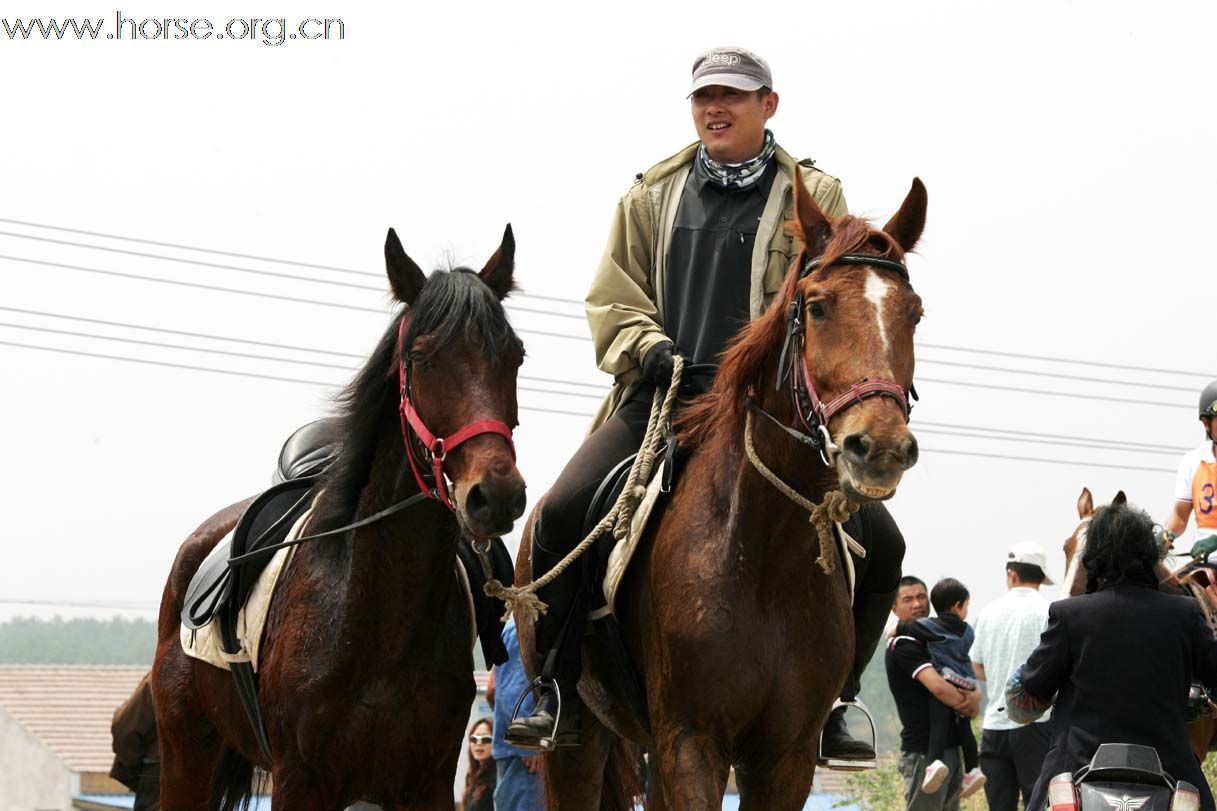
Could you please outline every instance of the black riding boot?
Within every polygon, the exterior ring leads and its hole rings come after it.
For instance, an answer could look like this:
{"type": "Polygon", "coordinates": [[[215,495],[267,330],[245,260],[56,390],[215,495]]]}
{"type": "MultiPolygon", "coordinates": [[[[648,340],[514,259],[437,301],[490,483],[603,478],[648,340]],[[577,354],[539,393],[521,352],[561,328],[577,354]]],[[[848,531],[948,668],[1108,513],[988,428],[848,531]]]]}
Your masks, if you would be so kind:
{"type": "MultiPolygon", "coordinates": [[[[583,632],[584,598],[581,592],[583,581],[583,566],[577,563],[568,568],[552,582],[537,593],[549,609],[536,620],[535,628],[537,653],[543,656],[541,678],[543,685],[536,692],[536,704],[531,715],[516,719],[509,727],[505,737],[507,743],[521,748],[547,750],[556,745],[574,745],[578,743],[578,725],[580,702],[576,691],[581,671],[583,632]],[[561,714],[559,718],[559,690],[561,714]],[[549,746],[542,741],[552,741],[549,746]]],[[[565,555],[551,552],[541,545],[539,533],[534,531],[532,559],[534,578],[538,578],[554,567],[565,555]]]]}
{"type": "MultiPolygon", "coordinates": [[[[842,692],[841,699],[847,702],[856,700],[860,689],[862,675],[868,665],[881,638],[891,609],[896,591],[880,593],[857,592],[853,609],[855,630],[855,654],[853,666],[842,692]]],[[[875,760],[876,754],[871,742],[856,740],[849,732],[844,716],[849,706],[841,706],[832,711],[826,724],[823,733],[820,757],[827,760],[858,761],[875,760]]]]}

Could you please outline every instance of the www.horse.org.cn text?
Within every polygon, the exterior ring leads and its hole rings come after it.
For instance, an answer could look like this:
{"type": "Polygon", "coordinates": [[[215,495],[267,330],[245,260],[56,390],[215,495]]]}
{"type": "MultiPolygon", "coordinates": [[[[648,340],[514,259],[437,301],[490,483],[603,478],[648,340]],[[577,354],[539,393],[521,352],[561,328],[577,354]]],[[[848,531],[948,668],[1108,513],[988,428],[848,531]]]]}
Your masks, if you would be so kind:
{"type": "Polygon", "coordinates": [[[281,18],[235,17],[221,24],[206,18],[177,18],[151,17],[140,19],[125,16],[121,11],[115,11],[112,17],[80,18],[0,18],[0,27],[8,40],[19,41],[161,41],[205,40],[251,42],[274,47],[290,41],[332,41],[345,39],[345,24],[340,18],[310,18],[297,22],[281,18]]]}

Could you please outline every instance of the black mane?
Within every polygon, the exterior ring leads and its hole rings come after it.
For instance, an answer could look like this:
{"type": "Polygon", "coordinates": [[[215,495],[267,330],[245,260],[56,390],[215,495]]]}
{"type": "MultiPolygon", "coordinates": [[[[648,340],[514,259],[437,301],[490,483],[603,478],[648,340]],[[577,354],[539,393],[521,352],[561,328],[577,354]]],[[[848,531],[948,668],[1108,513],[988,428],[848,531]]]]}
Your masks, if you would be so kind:
{"type": "MultiPolygon", "coordinates": [[[[406,319],[403,347],[408,351],[418,337],[428,334],[434,338],[432,351],[464,342],[469,350],[489,356],[493,361],[519,351],[519,343],[501,303],[475,271],[461,267],[450,271],[438,270],[431,274],[414,304],[394,318],[361,370],[336,398],[342,450],[323,479],[328,505],[317,526],[349,522],[355,515],[361,493],[366,486],[378,443],[387,421],[399,425],[398,333],[401,320],[406,319]]],[[[427,360],[417,355],[414,360],[427,360]]]]}

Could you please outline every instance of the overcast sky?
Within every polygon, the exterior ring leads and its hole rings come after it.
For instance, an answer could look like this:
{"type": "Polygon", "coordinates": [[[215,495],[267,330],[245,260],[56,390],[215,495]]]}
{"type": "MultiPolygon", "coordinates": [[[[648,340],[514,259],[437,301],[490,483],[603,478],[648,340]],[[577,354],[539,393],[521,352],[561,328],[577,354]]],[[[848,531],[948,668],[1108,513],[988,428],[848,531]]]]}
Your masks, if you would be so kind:
{"type": "MultiPolygon", "coordinates": [[[[266,486],[281,442],[298,425],[322,415],[349,370],[130,343],[140,340],[353,367],[389,322],[381,248],[389,225],[424,268],[454,260],[481,266],[510,220],[518,241],[516,278],[526,291],[510,312],[529,352],[522,374],[588,386],[521,380],[520,464],[534,499],[546,490],[585,432],[588,418],[529,412],[531,405],[591,414],[609,379],[596,370],[580,301],[602,250],[614,204],[635,175],[695,138],[685,96],[693,56],[714,44],[742,44],[770,60],[781,104],[771,126],[782,146],[842,179],[851,211],[886,219],[918,175],[930,190],[927,234],[909,266],[928,313],[919,330],[917,431],[925,452],[890,505],[909,542],[905,569],[929,581],[952,574],[971,586],[977,607],[1001,593],[1005,552],[1017,540],[1042,542],[1055,576],[1084,484],[1104,503],[1119,488],[1161,520],[1170,506],[1177,457],[1203,439],[1194,411],[1199,386],[1214,376],[1212,251],[1217,15],[1212,4],[906,2],[885,3],[528,4],[280,4],[290,33],[306,18],[342,18],[343,40],[129,40],[11,42],[0,30],[3,103],[0,256],[0,361],[4,369],[0,615],[69,610],[11,600],[132,605],[151,616],[178,545],[209,514],[266,486]],[[361,271],[362,275],[56,230],[50,226],[361,271]],[[309,381],[289,382],[15,347],[15,343],[309,381]],[[101,270],[366,308],[344,309],[104,274],[101,270]],[[977,384],[1085,395],[1096,399],[981,388],[977,384]],[[251,340],[349,354],[321,354],[249,344],[251,340]],[[236,339],[220,341],[154,331],[175,330],[236,339]],[[1061,364],[1001,352],[1075,359],[1061,364]],[[48,332],[107,334],[129,342],[48,332]]],[[[265,15],[259,4],[123,5],[126,18],[209,18],[219,32],[231,17],[265,15]]],[[[67,2],[54,13],[104,19],[113,31],[115,9],[67,2]]],[[[7,3],[1,15],[37,15],[36,4],[7,3]]]]}

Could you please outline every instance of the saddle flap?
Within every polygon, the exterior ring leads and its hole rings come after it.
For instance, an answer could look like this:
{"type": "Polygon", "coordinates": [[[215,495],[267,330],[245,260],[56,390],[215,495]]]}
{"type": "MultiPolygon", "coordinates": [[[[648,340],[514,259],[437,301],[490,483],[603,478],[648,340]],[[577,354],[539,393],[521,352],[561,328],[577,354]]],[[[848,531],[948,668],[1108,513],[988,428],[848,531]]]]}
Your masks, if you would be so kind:
{"type": "Polygon", "coordinates": [[[181,616],[182,625],[191,630],[199,630],[210,623],[222,605],[226,602],[230,592],[231,580],[228,564],[232,539],[229,534],[206,558],[192,577],[185,596],[181,616]]]}

